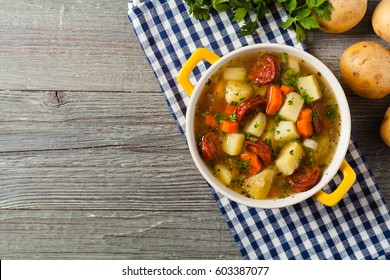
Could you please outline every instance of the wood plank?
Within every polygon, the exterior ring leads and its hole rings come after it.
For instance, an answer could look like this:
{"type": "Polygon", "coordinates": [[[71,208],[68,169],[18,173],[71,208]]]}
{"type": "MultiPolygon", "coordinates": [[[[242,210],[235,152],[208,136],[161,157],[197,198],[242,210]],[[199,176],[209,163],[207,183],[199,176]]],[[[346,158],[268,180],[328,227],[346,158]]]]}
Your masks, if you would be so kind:
{"type": "Polygon", "coordinates": [[[60,90],[127,91],[141,89],[155,91],[160,90],[153,73],[135,36],[127,16],[127,0],[118,1],[104,0],[94,1],[60,0],[44,1],[46,0],[23,1],[5,0],[0,2],[0,89],[8,89],[21,90],[25,89],[42,90],[60,90]]]}
{"type": "Polygon", "coordinates": [[[214,215],[208,211],[198,212],[126,211],[98,211],[94,210],[74,211],[33,211],[13,210],[7,211],[1,210],[0,215],[0,256],[5,259],[146,259],[240,259],[238,249],[221,215],[214,215]]]}
{"type": "Polygon", "coordinates": [[[9,153],[0,154],[0,174],[1,182],[0,209],[49,209],[53,210],[64,209],[72,210],[79,209],[134,209],[148,211],[170,211],[191,212],[218,209],[209,188],[194,165],[189,155],[183,151],[172,152],[165,149],[150,151],[149,147],[128,145],[121,147],[95,147],[87,149],[76,149],[9,153]]]}
{"type": "Polygon", "coordinates": [[[2,115],[0,122],[0,128],[2,132],[0,136],[0,152],[9,151],[23,151],[80,148],[85,147],[120,145],[132,145],[136,146],[140,144],[153,150],[160,147],[166,150],[170,149],[176,150],[179,146],[181,150],[185,149],[183,139],[179,132],[162,95],[158,92],[64,92],[0,91],[0,108],[2,115]],[[158,145],[163,141],[164,146],[158,145]],[[173,136],[176,140],[172,141],[173,136]]]}
{"type": "MultiPolygon", "coordinates": [[[[0,130],[0,257],[15,259],[35,258],[44,259],[238,259],[240,255],[229,230],[205,182],[192,162],[187,146],[174,121],[161,93],[156,80],[127,19],[127,1],[98,0],[94,1],[27,0],[21,1],[3,0],[0,4],[0,130]]],[[[352,134],[357,140],[387,200],[390,201],[390,181],[389,150],[380,140],[377,130],[390,97],[377,101],[362,100],[346,89],[352,113],[352,134]]],[[[377,1],[369,1],[369,10],[363,22],[347,33],[336,35],[315,31],[309,32],[308,45],[312,53],[324,61],[341,81],[338,63],[342,50],[354,42],[368,39],[385,43],[372,32],[369,20],[377,1]]]]}

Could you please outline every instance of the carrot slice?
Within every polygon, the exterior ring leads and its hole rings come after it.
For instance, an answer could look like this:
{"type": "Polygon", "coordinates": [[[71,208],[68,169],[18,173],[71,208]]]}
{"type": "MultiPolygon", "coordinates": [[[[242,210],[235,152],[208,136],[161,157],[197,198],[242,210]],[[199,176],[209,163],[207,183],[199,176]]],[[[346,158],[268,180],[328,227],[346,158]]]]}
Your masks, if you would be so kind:
{"type": "Polygon", "coordinates": [[[214,114],[210,114],[212,113],[205,115],[205,122],[207,126],[212,127],[218,127],[219,125],[215,118],[214,114]]]}
{"type": "Polygon", "coordinates": [[[234,105],[232,105],[228,104],[225,109],[225,113],[229,115],[232,115],[234,113],[238,106],[234,105]]]}
{"type": "Polygon", "coordinates": [[[301,110],[296,124],[297,124],[297,130],[300,136],[304,137],[308,137],[312,135],[313,134],[312,117],[312,110],[308,108],[305,108],[301,110]]]}
{"type": "Polygon", "coordinates": [[[223,120],[221,124],[220,128],[223,132],[230,133],[234,133],[238,131],[239,125],[237,122],[233,122],[229,120],[223,120]]]}
{"type": "Polygon", "coordinates": [[[282,105],[283,99],[282,92],[280,88],[277,85],[273,84],[269,84],[267,90],[268,99],[268,103],[266,109],[266,114],[270,115],[274,115],[278,112],[282,105]]]}
{"type": "Polygon", "coordinates": [[[280,88],[284,96],[286,96],[291,92],[295,91],[295,88],[294,87],[283,84],[280,88]]]}
{"type": "Polygon", "coordinates": [[[239,155],[242,161],[249,161],[250,168],[249,168],[247,173],[248,175],[252,175],[256,174],[261,170],[262,166],[261,162],[257,156],[257,155],[248,151],[245,151],[239,155]]]}

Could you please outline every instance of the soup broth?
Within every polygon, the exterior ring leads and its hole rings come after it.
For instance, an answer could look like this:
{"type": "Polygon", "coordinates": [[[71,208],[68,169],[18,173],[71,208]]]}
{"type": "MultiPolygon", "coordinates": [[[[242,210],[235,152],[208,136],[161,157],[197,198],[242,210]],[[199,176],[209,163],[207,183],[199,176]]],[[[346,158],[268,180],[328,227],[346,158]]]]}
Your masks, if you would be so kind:
{"type": "Polygon", "coordinates": [[[317,183],[332,160],[338,142],[340,131],[340,116],[335,94],[319,73],[304,61],[286,53],[259,52],[231,60],[215,73],[208,81],[197,104],[195,116],[195,137],[199,144],[199,152],[214,175],[229,188],[245,196],[257,199],[270,199],[283,198],[298,192],[307,191],[317,183]]]}

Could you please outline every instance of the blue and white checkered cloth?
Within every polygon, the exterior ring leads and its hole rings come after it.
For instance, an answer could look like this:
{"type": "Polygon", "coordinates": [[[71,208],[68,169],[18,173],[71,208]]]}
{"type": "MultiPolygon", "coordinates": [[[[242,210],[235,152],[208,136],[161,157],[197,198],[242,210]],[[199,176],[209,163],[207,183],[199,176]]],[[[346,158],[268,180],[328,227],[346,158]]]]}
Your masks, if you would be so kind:
{"type": "MultiPolygon", "coordinates": [[[[259,209],[237,204],[211,190],[240,250],[243,259],[390,259],[390,214],[379,188],[374,179],[373,175],[359,149],[356,142],[351,139],[346,159],[357,174],[357,181],[343,199],[335,207],[327,207],[310,198],[303,202],[290,207],[279,209],[259,209]]],[[[295,31],[279,29],[279,25],[287,16],[282,6],[275,6],[261,23],[262,26],[254,36],[237,37],[238,24],[232,24],[226,13],[214,13],[209,21],[198,21],[189,15],[187,6],[181,1],[170,0],[156,1],[147,0],[141,1],[134,0],[129,6],[128,16],[148,60],[157,78],[166,99],[180,130],[184,137],[186,108],[189,99],[177,82],[177,74],[192,53],[199,47],[206,47],[221,56],[242,46],[265,42],[272,42],[291,45],[305,50],[305,46],[296,41],[295,31]]],[[[201,75],[208,65],[200,63],[193,73],[191,80],[194,85],[201,75]]],[[[341,181],[341,176],[337,175],[328,185],[328,189],[334,189],[341,181]]]]}

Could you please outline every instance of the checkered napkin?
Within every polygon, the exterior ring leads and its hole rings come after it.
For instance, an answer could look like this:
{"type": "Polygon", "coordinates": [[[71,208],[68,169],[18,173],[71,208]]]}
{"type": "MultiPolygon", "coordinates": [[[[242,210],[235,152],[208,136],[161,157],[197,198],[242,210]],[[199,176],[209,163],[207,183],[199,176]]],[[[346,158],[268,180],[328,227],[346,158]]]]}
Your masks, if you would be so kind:
{"type": "MultiPolygon", "coordinates": [[[[346,159],[357,174],[357,181],[343,199],[335,207],[327,207],[310,198],[303,202],[290,207],[279,209],[264,209],[252,208],[238,204],[218,194],[211,188],[213,194],[244,259],[390,259],[390,215],[378,186],[356,142],[351,139],[346,159]]],[[[160,1],[133,1],[129,6],[128,16],[148,60],[156,76],[178,126],[184,137],[186,105],[189,99],[177,82],[177,74],[192,53],[199,47],[205,47],[221,56],[242,46],[265,42],[273,42],[291,45],[305,50],[305,46],[297,42],[295,33],[291,30],[287,31],[279,28],[280,23],[287,17],[282,6],[275,6],[261,23],[262,27],[254,36],[237,37],[238,24],[232,24],[225,13],[214,13],[209,21],[195,21],[188,13],[188,7],[181,1],[170,0],[160,1]]],[[[208,67],[206,63],[199,63],[190,80],[194,84],[208,67]]],[[[333,190],[342,180],[341,175],[337,175],[324,190],[333,190]]]]}

